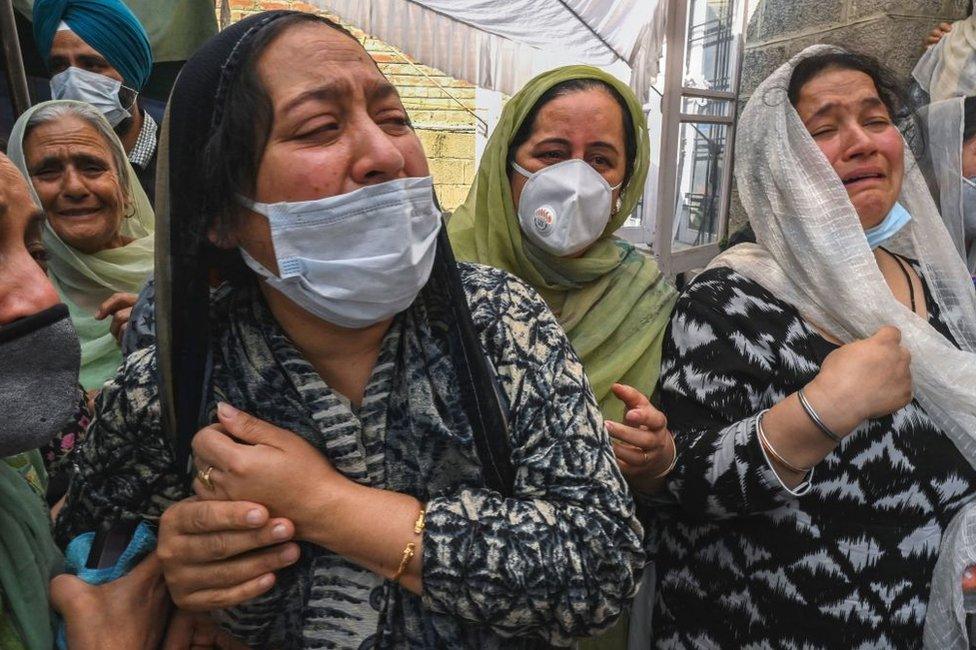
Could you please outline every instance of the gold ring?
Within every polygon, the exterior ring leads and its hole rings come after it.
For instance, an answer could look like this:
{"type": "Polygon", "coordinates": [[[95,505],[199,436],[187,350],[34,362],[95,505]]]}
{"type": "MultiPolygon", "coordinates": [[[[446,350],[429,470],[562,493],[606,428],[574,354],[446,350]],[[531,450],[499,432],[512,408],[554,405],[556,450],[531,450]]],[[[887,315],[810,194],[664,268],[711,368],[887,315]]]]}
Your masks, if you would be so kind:
{"type": "Polygon", "coordinates": [[[206,488],[211,491],[214,491],[214,485],[211,478],[211,474],[215,467],[211,465],[204,471],[197,470],[197,477],[206,488]]]}

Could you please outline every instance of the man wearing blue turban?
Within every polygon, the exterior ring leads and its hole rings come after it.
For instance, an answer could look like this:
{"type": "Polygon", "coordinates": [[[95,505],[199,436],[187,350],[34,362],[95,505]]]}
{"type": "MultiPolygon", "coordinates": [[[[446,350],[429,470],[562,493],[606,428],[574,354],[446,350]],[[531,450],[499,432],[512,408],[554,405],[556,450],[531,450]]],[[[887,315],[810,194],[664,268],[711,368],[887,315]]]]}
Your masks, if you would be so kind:
{"type": "Polygon", "coordinates": [[[153,64],[153,57],[147,33],[132,11],[120,0],[35,0],[33,7],[33,31],[38,50],[52,74],[51,89],[53,99],[72,99],[90,103],[102,112],[115,129],[151,202],[154,197],[157,141],[159,129],[154,119],[139,104],[136,98],[149,79],[153,64]]]}

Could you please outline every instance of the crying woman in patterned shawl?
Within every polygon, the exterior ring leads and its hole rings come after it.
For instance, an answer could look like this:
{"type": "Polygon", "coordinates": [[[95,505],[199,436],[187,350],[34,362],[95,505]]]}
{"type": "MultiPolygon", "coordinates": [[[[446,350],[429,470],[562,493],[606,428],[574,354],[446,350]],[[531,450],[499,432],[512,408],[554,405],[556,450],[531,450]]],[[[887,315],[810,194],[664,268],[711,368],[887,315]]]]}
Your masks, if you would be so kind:
{"type": "Polygon", "coordinates": [[[186,64],[173,92],[162,138],[159,181],[161,245],[156,280],[158,345],[134,353],[104,391],[90,436],[76,457],[76,477],[56,529],[62,542],[106,522],[137,518],[159,523],[159,554],[174,602],[186,610],[213,611],[223,627],[251,647],[364,648],[511,648],[562,645],[609,628],[629,601],[644,560],[640,526],[582,367],[559,325],[534,290],[502,270],[453,262],[422,148],[396,92],[353,36],[334,24],[310,14],[283,11],[254,15],[219,33],[186,64]]]}

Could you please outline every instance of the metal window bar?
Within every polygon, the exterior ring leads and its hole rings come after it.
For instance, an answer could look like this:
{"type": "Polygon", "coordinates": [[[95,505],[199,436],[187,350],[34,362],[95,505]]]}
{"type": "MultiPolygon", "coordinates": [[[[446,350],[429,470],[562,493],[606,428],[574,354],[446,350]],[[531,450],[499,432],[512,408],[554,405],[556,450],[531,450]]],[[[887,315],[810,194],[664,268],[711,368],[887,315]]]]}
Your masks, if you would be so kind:
{"type": "Polygon", "coordinates": [[[689,64],[693,46],[700,46],[704,52],[711,49],[711,73],[709,77],[712,81],[712,87],[730,88],[729,68],[734,20],[733,12],[734,2],[710,4],[708,8],[715,17],[697,25],[693,24],[688,24],[688,32],[687,49],[685,54],[686,66],[689,64]],[[717,75],[723,73],[721,77],[717,75]]]}

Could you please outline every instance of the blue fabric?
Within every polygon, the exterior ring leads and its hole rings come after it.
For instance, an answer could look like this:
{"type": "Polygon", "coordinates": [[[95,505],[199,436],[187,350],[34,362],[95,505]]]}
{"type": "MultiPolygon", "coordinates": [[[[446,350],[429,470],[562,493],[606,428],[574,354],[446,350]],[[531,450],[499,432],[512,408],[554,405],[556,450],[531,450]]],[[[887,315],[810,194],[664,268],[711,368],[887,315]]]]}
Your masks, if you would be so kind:
{"type": "Polygon", "coordinates": [[[906,225],[911,221],[912,216],[900,202],[896,202],[893,207],[883,221],[875,227],[865,230],[865,234],[869,244],[872,249],[879,247],[893,237],[906,225]]]}
{"type": "MultiPolygon", "coordinates": [[[[85,566],[95,536],[94,532],[84,533],[72,539],[65,552],[65,572],[77,576],[89,584],[98,585],[113,581],[125,575],[141,561],[144,557],[155,549],[157,542],[157,537],[152,527],[145,522],[141,522],[135,531],[129,544],[116,563],[111,567],[100,569],[90,569],[85,566]]],[[[58,626],[57,645],[60,650],[67,650],[67,641],[65,623],[61,619],[58,626]]]]}
{"type": "Polygon", "coordinates": [[[35,0],[33,7],[33,33],[41,57],[49,63],[51,48],[58,25],[62,21],[68,24],[74,33],[106,58],[111,65],[121,74],[127,86],[140,90],[146,85],[153,65],[153,58],[148,35],[136,16],[119,0],[35,0]]]}

